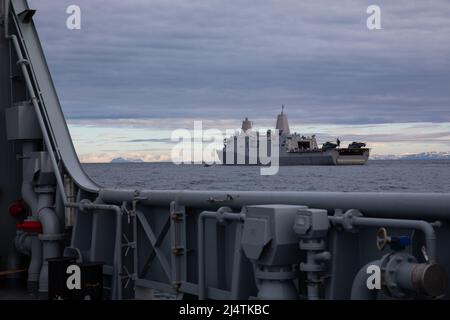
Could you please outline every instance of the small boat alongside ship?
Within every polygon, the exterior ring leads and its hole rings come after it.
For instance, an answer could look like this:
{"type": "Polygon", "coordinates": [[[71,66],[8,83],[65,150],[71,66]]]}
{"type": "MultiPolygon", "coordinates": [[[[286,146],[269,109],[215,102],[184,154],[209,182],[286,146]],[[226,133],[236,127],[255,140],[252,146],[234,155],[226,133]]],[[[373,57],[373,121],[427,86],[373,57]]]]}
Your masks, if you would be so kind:
{"type": "MultiPolygon", "coordinates": [[[[352,142],[346,147],[341,147],[339,138],[335,143],[328,141],[319,146],[315,135],[310,136],[306,136],[295,133],[290,133],[288,119],[283,106],[281,112],[277,118],[276,127],[279,137],[278,145],[279,151],[278,155],[279,165],[363,165],[368,161],[370,152],[365,143],[361,142],[352,142]]],[[[256,131],[252,130],[253,124],[247,117],[242,123],[241,131],[237,134],[224,140],[224,149],[216,151],[223,165],[268,165],[267,158],[277,154],[271,150],[273,134],[269,129],[265,136],[256,131]],[[266,153],[267,157],[263,157],[266,153]],[[259,151],[264,147],[264,150],[259,151]]]]}

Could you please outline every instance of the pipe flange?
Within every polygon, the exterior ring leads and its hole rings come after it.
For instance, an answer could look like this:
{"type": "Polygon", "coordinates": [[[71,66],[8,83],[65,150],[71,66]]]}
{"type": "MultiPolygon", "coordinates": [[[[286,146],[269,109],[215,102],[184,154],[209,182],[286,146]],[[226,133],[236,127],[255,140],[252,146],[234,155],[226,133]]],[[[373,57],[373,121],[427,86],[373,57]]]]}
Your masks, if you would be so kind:
{"type": "Polygon", "coordinates": [[[415,257],[407,253],[401,252],[388,254],[381,259],[381,265],[383,284],[383,288],[386,293],[392,297],[398,298],[402,298],[414,296],[424,296],[437,298],[443,295],[447,288],[447,272],[442,266],[435,263],[418,263],[415,257]]]}
{"type": "Polygon", "coordinates": [[[447,288],[447,282],[448,282],[446,270],[440,265],[433,263],[423,263],[419,264],[415,264],[412,269],[411,280],[415,287],[416,287],[419,294],[424,294],[431,297],[438,297],[442,296],[445,292],[447,288]]]}
{"type": "Polygon", "coordinates": [[[307,263],[301,263],[300,266],[300,270],[304,272],[321,272],[325,270],[325,266],[323,263],[319,264],[307,263]]]}
{"type": "Polygon", "coordinates": [[[320,277],[317,279],[305,279],[304,282],[306,285],[311,286],[316,286],[323,285],[325,282],[325,278],[326,280],[327,276],[322,276],[324,277],[320,277]]]}
{"type": "Polygon", "coordinates": [[[34,217],[29,217],[21,223],[17,224],[16,227],[17,229],[25,232],[31,234],[38,234],[42,232],[42,225],[39,220],[32,218],[34,217]]]}
{"type": "Polygon", "coordinates": [[[257,279],[268,280],[290,280],[295,279],[299,276],[297,271],[266,271],[256,270],[255,272],[255,276],[257,279]]]}
{"type": "Polygon", "coordinates": [[[315,241],[309,240],[301,240],[299,244],[299,248],[302,250],[313,251],[320,251],[325,249],[326,248],[324,240],[315,241]]]}
{"type": "Polygon", "coordinates": [[[86,199],[82,199],[78,204],[79,210],[84,212],[90,210],[90,209],[92,206],[92,202],[90,200],[86,199]]]}
{"type": "Polygon", "coordinates": [[[59,233],[61,234],[39,234],[38,236],[39,240],[44,241],[59,241],[65,239],[65,234],[63,233],[59,233]]]}
{"type": "Polygon", "coordinates": [[[344,229],[345,230],[349,232],[355,233],[359,230],[353,225],[353,218],[358,217],[362,217],[363,215],[359,210],[355,209],[350,209],[345,212],[342,216],[342,222],[341,224],[344,229]]]}
{"type": "Polygon", "coordinates": [[[34,189],[36,193],[40,194],[51,193],[55,193],[56,189],[56,187],[48,185],[43,185],[45,186],[36,186],[34,189]]]}
{"type": "Polygon", "coordinates": [[[219,224],[223,224],[222,225],[226,223],[224,216],[225,213],[231,213],[232,211],[233,210],[229,207],[228,207],[224,206],[226,207],[221,207],[217,210],[216,217],[217,220],[219,224]]]}
{"type": "Polygon", "coordinates": [[[344,214],[339,214],[334,216],[336,217],[340,217],[342,219],[339,223],[345,231],[351,232],[354,233],[358,232],[358,230],[353,224],[353,218],[356,218],[364,216],[363,215],[360,210],[353,209],[349,209],[351,210],[347,210],[344,214]]]}
{"type": "Polygon", "coordinates": [[[397,279],[399,270],[402,265],[406,263],[412,264],[413,263],[418,263],[415,257],[407,253],[401,252],[396,252],[394,253],[390,253],[386,255],[381,259],[380,268],[382,272],[382,285],[385,291],[389,296],[397,298],[404,298],[410,295],[403,288],[399,287],[398,281],[397,279]]]}

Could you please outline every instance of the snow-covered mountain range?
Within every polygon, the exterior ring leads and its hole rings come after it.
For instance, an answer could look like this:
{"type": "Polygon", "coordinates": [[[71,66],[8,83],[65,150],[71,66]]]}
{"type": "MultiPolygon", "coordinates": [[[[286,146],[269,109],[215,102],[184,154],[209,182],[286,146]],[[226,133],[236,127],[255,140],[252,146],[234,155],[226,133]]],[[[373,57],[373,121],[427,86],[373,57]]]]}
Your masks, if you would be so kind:
{"type": "Polygon", "coordinates": [[[395,155],[371,155],[370,158],[372,160],[450,160],[450,152],[424,152],[420,153],[413,154],[395,155]]]}

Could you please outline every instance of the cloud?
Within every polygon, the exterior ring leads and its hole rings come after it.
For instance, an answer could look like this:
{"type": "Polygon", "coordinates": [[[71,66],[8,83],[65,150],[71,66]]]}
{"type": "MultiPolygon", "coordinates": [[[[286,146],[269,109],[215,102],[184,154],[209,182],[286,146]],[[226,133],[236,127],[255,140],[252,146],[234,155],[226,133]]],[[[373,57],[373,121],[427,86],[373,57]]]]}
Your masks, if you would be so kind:
{"type": "MultiPolygon", "coordinates": [[[[116,121],[104,121],[97,119],[94,126],[91,121],[77,121],[77,125],[70,125],[70,129],[74,138],[74,143],[80,157],[85,162],[107,162],[116,157],[133,158],[139,158],[149,161],[166,161],[170,158],[171,150],[179,141],[171,142],[172,130],[149,126],[157,123],[152,120],[144,123],[141,118],[137,123],[127,121],[118,126],[116,121]]],[[[437,151],[445,152],[450,150],[450,123],[410,123],[388,124],[354,125],[335,125],[325,124],[301,125],[291,122],[291,131],[306,135],[316,134],[319,144],[329,141],[333,141],[339,137],[343,145],[356,141],[367,142],[373,154],[383,155],[388,154],[399,154],[437,151]]],[[[204,131],[206,146],[210,143],[209,138],[213,137],[217,138],[217,132],[213,134],[212,131],[204,131]]],[[[193,122],[186,122],[180,121],[184,128],[188,129],[192,134],[194,129],[193,122]]],[[[223,136],[215,140],[215,149],[221,149],[223,136]]],[[[223,134],[228,135],[225,127],[216,127],[223,134]]],[[[265,127],[258,123],[253,127],[258,130],[265,127]]],[[[213,128],[211,123],[209,127],[204,124],[204,130],[213,128]]],[[[266,128],[273,127],[269,122],[266,128]]],[[[191,141],[199,142],[198,137],[191,141]]]]}
{"type": "MultiPolygon", "coordinates": [[[[69,126],[78,127],[105,128],[140,128],[163,129],[169,129],[171,130],[185,128],[193,128],[195,122],[200,120],[204,128],[219,128],[223,129],[228,128],[239,128],[241,123],[242,119],[209,119],[189,118],[185,117],[186,118],[132,118],[120,119],[122,118],[114,119],[103,118],[87,119],[68,119],[69,126]]],[[[274,123],[274,118],[270,119],[262,119],[258,120],[258,123],[263,124],[271,124],[272,127],[274,123]]]]}
{"type": "Polygon", "coordinates": [[[31,5],[39,10],[35,19],[66,116],[73,120],[98,119],[171,119],[176,121],[188,118],[215,120],[238,119],[248,116],[255,120],[272,119],[283,102],[287,107],[291,118],[303,123],[364,124],[410,122],[450,122],[450,73],[450,43],[447,38],[450,33],[450,3],[445,0],[429,2],[405,0],[377,0],[382,10],[382,30],[368,31],[365,26],[367,2],[354,0],[333,1],[261,0],[196,0],[134,0],[128,1],[108,0],[76,0],[82,11],[82,30],[70,31],[65,28],[65,8],[74,1],[32,0],[31,5]]]}

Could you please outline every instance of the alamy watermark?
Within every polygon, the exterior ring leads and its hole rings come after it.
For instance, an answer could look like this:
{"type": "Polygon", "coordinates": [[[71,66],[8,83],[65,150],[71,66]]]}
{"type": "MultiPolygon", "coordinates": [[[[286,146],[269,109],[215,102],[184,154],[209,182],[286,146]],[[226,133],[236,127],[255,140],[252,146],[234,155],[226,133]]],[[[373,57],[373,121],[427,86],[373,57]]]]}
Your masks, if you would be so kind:
{"type": "MultiPolygon", "coordinates": [[[[68,14],[66,21],[66,25],[67,29],[72,30],[81,30],[81,10],[80,6],[74,4],[70,4],[66,9],[66,14],[68,14]]],[[[367,7],[366,12],[369,16],[368,16],[366,21],[366,25],[369,30],[381,30],[381,10],[380,6],[374,4],[367,7]]]]}
{"type": "Polygon", "coordinates": [[[253,131],[250,133],[244,133],[236,134],[236,130],[230,129],[222,130],[213,128],[204,130],[202,121],[194,121],[194,130],[178,129],[173,131],[171,137],[171,141],[176,143],[171,152],[171,159],[174,164],[204,164],[211,165],[219,162],[228,165],[261,165],[260,171],[261,175],[274,175],[278,173],[279,167],[279,130],[259,131],[253,131]]]}
{"type": "Polygon", "coordinates": [[[72,30],[80,30],[81,28],[81,8],[77,5],[69,5],[66,10],[66,13],[69,15],[66,20],[66,25],[67,29],[72,30]]]}
{"type": "Polygon", "coordinates": [[[371,5],[367,7],[366,13],[369,15],[366,21],[366,25],[369,30],[379,30],[382,28],[381,25],[381,10],[380,6],[376,5],[371,5]]]}
{"type": "Polygon", "coordinates": [[[66,281],[66,285],[69,290],[80,290],[81,288],[81,270],[79,266],[77,265],[70,265],[69,267],[68,265],[66,272],[69,276],[68,276],[66,281]]]}
{"type": "Polygon", "coordinates": [[[369,290],[380,290],[381,288],[381,270],[379,266],[377,265],[369,265],[366,270],[366,272],[368,276],[366,281],[366,285],[369,290]]]}

